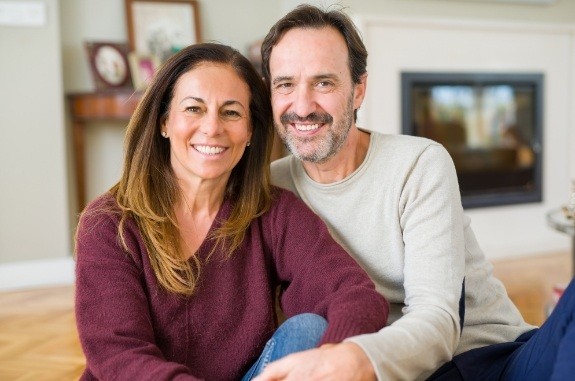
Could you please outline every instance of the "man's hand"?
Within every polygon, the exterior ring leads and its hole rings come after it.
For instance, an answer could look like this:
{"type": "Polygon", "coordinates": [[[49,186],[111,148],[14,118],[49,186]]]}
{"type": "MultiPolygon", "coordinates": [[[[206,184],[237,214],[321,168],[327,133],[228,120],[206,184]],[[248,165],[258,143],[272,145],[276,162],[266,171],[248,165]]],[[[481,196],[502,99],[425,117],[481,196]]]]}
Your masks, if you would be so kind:
{"type": "Polygon", "coordinates": [[[326,344],[319,348],[296,353],[269,364],[264,370],[254,381],[300,381],[304,380],[309,381],[321,380],[338,381],[376,381],[375,372],[365,352],[357,345],[353,343],[341,343],[339,344],[326,344]]]}

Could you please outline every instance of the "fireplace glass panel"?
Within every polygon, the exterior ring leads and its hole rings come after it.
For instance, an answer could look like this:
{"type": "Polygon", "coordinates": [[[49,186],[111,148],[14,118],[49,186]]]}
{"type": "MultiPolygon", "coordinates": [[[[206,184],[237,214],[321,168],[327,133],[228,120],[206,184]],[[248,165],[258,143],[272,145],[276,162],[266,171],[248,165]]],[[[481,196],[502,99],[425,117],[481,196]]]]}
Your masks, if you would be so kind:
{"type": "Polygon", "coordinates": [[[541,201],[541,98],[543,76],[538,74],[424,73],[402,73],[403,133],[429,138],[442,144],[450,154],[456,167],[463,204],[466,208],[541,201]]]}

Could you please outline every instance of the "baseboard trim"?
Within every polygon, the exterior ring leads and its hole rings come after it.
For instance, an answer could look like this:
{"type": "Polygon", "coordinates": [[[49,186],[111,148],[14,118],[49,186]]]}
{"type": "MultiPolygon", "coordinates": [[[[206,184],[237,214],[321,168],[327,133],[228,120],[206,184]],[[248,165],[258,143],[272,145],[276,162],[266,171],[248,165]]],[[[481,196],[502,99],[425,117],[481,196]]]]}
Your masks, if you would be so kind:
{"type": "Polygon", "coordinates": [[[53,259],[26,261],[0,264],[0,291],[15,291],[36,288],[71,285],[73,284],[75,279],[74,268],[74,260],[70,257],[53,259]]]}

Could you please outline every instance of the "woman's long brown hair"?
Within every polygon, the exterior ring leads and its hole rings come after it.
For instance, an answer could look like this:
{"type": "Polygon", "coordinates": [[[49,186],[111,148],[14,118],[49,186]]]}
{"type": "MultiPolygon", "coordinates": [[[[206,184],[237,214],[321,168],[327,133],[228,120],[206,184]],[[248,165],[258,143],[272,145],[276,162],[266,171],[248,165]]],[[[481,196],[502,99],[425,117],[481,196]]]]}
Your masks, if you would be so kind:
{"type": "Polygon", "coordinates": [[[152,266],[159,282],[164,288],[172,292],[188,295],[193,293],[198,282],[202,264],[195,254],[189,261],[181,249],[181,238],[174,207],[181,200],[182,195],[170,163],[170,141],[161,136],[161,126],[166,119],[176,83],[182,74],[194,69],[200,63],[213,63],[230,65],[250,89],[250,118],[252,125],[251,145],[247,148],[239,162],[232,171],[225,190],[225,199],[231,201],[233,206],[229,218],[208,239],[214,240],[214,247],[224,248],[229,258],[241,244],[251,221],[269,209],[272,199],[269,168],[273,127],[269,91],[250,62],[233,48],[220,44],[204,43],[190,46],[175,54],[162,66],[145,92],[128,125],[125,141],[125,156],[122,177],[110,190],[121,210],[121,218],[118,232],[124,248],[128,250],[124,232],[127,219],[131,218],[135,220],[144,239],[152,266]]]}

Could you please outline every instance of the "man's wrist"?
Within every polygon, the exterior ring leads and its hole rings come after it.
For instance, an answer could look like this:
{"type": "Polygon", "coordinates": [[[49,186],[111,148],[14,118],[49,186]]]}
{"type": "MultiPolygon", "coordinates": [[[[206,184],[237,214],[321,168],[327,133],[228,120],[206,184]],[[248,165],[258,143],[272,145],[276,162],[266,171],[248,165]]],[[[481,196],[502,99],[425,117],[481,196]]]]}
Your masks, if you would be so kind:
{"type": "Polygon", "coordinates": [[[341,344],[345,346],[353,353],[357,363],[357,367],[360,372],[362,376],[361,380],[371,380],[375,381],[377,378],[376,374],[375,369],[369,357],[360,345],[350,341],[347,341],[341,344]]]}

